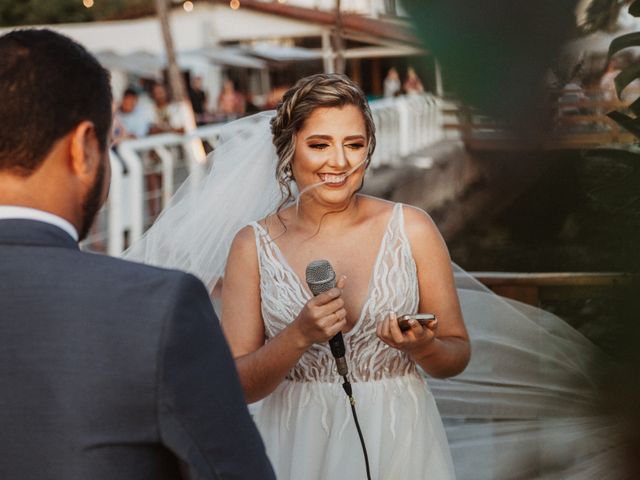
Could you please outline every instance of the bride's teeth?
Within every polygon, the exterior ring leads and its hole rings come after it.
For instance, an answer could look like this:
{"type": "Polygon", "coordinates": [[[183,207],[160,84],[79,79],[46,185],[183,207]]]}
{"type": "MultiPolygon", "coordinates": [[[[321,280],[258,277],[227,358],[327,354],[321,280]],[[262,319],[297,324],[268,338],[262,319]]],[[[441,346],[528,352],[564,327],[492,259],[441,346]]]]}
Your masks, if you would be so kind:
{"type": "Polygon", "coordinates": [[[320,177],[322,178],[324,182],[329,183],[333,183],[337,184],[338,183],[342,183],[345,179],[345,175],[333,175],[325,174],[320,177]]]}

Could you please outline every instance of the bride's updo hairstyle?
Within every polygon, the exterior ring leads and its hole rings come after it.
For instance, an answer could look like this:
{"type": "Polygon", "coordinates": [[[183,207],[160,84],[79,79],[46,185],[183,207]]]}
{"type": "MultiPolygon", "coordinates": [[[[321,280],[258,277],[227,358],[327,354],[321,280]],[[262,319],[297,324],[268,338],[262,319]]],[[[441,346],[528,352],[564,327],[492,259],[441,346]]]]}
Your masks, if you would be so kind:
{"type": "Polygon", "coordinates": [[[341,74],[316,74],[301,79],[291,88],[284,95],[276,110],[276,115],[271,121],[271,131],[278,158],[276,172],[276,177],[283,193],[283,200],[281,207],[294,199],[291,189],[292,173],[291,165],[295,151],[296,135],[303,127],[305,122],[315,109],[320,108],[342,107],[352,105],[358,108],[362,113],[367,135],[368,149],[365,168],[368,166],[376,145],[374,121],[365,95],[359,86],[346,76],[341,74]]]}

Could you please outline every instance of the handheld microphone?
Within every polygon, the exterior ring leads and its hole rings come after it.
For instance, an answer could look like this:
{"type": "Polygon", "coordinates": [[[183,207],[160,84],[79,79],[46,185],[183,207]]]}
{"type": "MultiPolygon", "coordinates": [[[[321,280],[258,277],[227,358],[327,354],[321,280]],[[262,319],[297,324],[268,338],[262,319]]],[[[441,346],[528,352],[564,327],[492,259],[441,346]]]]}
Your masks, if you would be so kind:
{"type": "MultiPolygon", "coordinates": [[[[354,419],[355,424],[362,447],[367,475],[367,479],[371,479],[370,469],[367,451],[363,435],[358,421],[354,399],[351,385],[348,379],[348,368],[345,357],[345,348],[342,333],[339,332],[329,340],[330,349],[335,359],[338,373],[343,377],[344,381],[342,386],[349,399],[354,419]]],[[[330,263],[326,260],[318,260],[312,262],[307,266],[305,275],[308,286],[313,295],[316,296],[336,286],[336,275],[330,263]]]]}
{"type": "MultiPolygon", "coordinates": [[[[308,286],[313,295],[316,296],[329,290],[336,286],[336,275],[330,263],[326,260],[318,260],[312,262],[307,266],[305,275],[308,286]]],[[[338,372],[341,376],[345,377],[348,373],[348,368],[345,357],[345,348],[342,333],[338,331],[329,341],[331,351],[335,359],[338,372]]]]}

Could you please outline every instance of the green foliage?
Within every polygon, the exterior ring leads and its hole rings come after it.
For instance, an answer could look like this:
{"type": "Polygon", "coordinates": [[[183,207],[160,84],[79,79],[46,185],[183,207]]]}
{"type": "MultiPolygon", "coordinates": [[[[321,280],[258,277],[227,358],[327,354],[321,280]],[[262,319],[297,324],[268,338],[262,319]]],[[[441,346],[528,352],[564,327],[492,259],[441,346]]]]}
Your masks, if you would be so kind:
{"type": "Polygon", "coordinates": [[[49,24],[83,22],[121,18],[153,12],[153,0],[94,0],[93,8],[85,8],[81,0],[0,0],[0,26],[42,25],[49,24]]]}
{"type": "Polygon", "coordinates": [[[575,14],[576,0],[538,0],[534,2],[522,2],[510,0],[405,0],[403,4],[412,18],[418,36],[439,61],[446,88],[462,100],[518,131],[528,135],[538,121],[547,117],[543,79],[563,44],[575,31],[575,14]]]}
{"type": "Polygon", "coordinates": [[[621,50],[630,47],[636,46],[640,46],[640,32],[634,32],[632,33],[626,34],[616,38],[612,41],[609,48],[608,54],[609,58],[621,50]]]}
{"type": "MultiPolygon", "coordinates": [[[[585,157],[585,176],[592,179],[590,187],[587,191],[586,199],[593,215],[602,214],[602,222],[610,222],[620,227],[620,236],[629,236],[637,241],[640,230],[640,191],[638,187],[640,183],[640,151],[634,148],[602,148],[591,150],[585,157]],[[617,222],[611,221],[617,217],[617,222]]],[[[625,252],[630,255],[634,251],[630,248],[625,252]]]]}
{"type": "Polygon", "coordinates": [[[634,118],[621,112],[617,111],[613,111],[608,113],[607,112],[607,116],[613,120],[626,130],[633,134],[636,138],[640,138],[640,121],[638,118],[634,118]]]}
{"type": "Polygon", "coordinates": [[[638,2],[633,2],[629,8],[629,12],[632,16],[636,17],[640,17],[640,3],[638,2]]]}

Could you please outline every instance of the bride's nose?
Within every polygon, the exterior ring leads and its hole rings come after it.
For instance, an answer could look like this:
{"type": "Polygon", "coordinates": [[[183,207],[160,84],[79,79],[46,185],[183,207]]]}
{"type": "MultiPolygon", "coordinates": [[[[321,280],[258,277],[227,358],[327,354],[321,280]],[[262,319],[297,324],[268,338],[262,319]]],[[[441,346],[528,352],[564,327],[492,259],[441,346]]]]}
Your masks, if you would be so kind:
{"type": "Polygon", "coordinates": [[[339,146],[339,147],[335,149],[328,162],[329,165],[337,169],[344,169],[348,167],[349,163],[347,159],[345,148],[347,148],[343,146],[339,146]]]}

